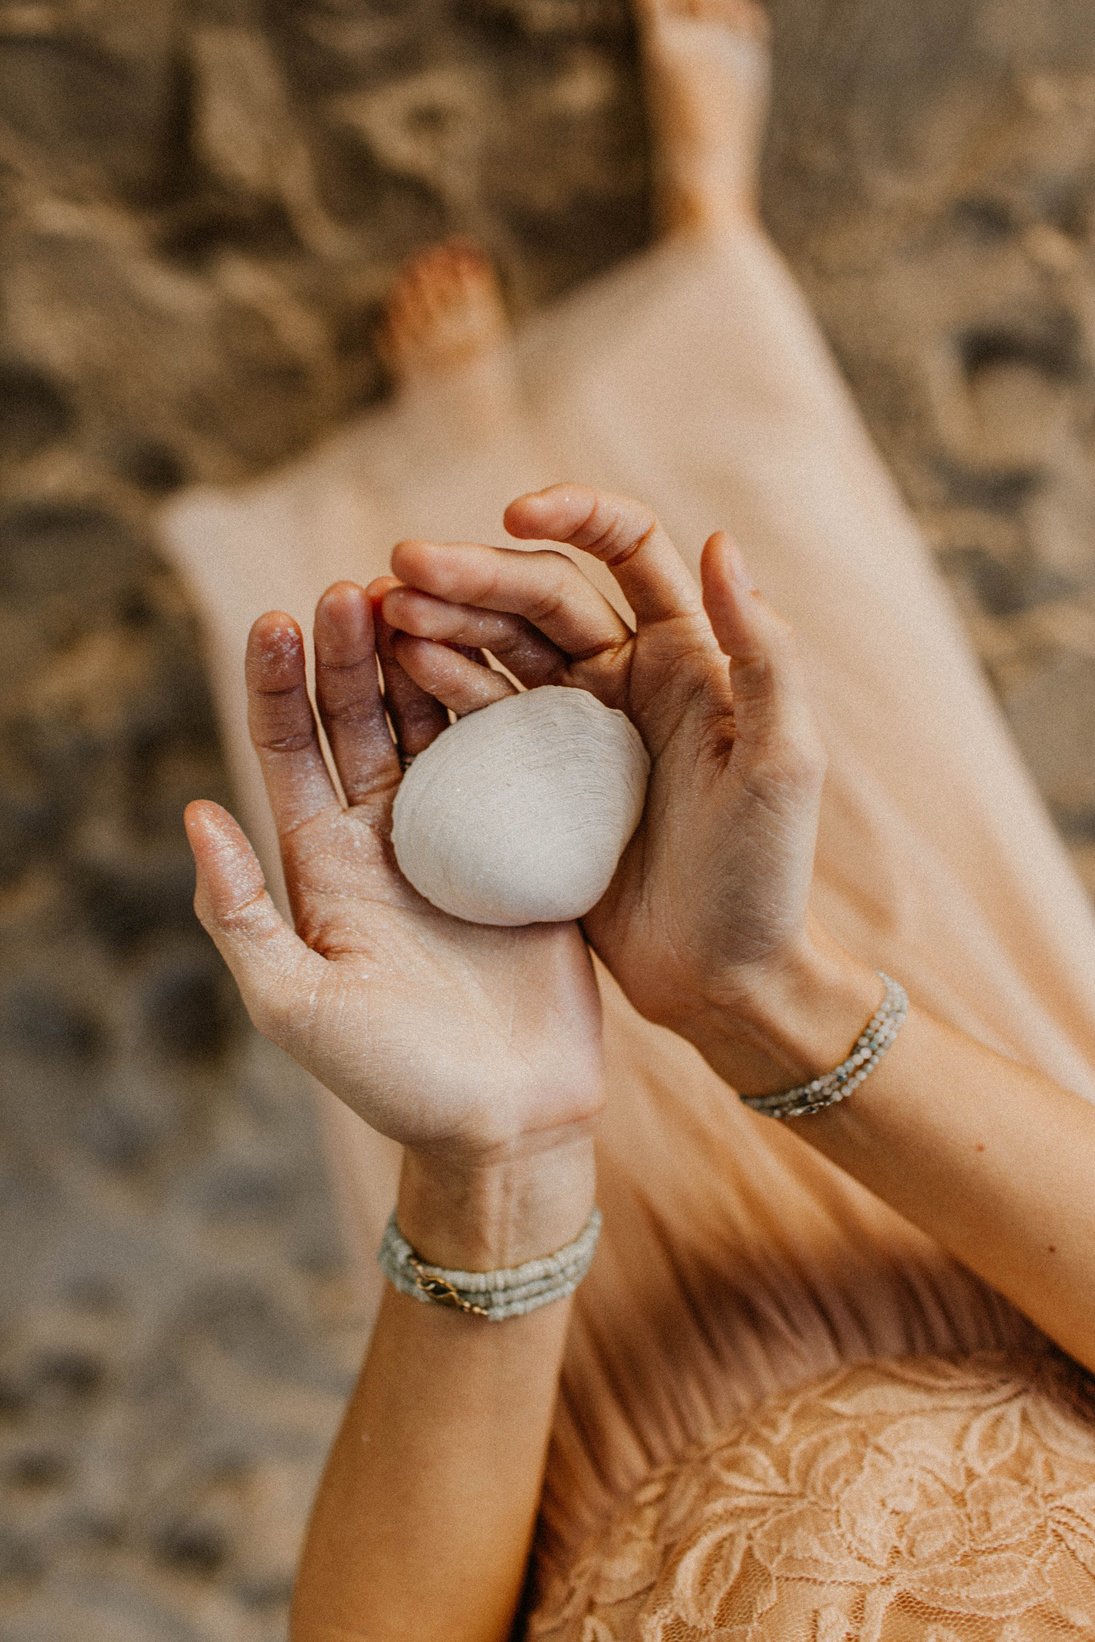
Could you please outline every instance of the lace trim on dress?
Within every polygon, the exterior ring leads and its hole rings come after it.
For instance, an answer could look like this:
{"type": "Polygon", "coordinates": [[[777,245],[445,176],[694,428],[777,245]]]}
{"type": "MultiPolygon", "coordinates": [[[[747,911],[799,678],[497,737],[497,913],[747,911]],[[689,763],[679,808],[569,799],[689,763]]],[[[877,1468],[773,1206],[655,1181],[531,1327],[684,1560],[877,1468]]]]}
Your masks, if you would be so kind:
{"type": "Polygon", "coordinates": [[[1048,1642],[1095,1637],[1095,1379],[1054,1347],[1040,1353],[993,1351],[957,1358],[935,1355],[878,1359],[851,1365],[771,1401],[651,1475],[570,1567],[547,1577],[528,1625],[528,1642],[801,1642],[1048,1642]]]}

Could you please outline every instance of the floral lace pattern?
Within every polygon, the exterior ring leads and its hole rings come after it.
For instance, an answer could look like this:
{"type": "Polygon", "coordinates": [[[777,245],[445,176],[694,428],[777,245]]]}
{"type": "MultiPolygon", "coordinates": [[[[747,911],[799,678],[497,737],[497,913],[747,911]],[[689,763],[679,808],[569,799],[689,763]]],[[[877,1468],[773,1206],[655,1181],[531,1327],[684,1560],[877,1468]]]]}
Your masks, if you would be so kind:
{"type": "Polygon", "coordinates": [[[928,1355],[859,1362],[771,1401],[650,1476],[573,1566],[547,1579],[526,1634],[537,1642],[740,1642],[1013,1642],[1048,1642],[1095,1637],[1095,1381],[1064,1355],[1049,1347],[1044,1355],[997,1351],[956,1358],[928,1355]]]}

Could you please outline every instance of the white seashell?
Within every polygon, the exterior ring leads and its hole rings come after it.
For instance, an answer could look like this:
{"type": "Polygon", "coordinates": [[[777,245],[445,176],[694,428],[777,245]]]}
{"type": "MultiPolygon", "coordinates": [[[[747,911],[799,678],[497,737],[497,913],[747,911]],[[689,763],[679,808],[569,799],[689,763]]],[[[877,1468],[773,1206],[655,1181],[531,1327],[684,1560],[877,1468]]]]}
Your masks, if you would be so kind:
{"type": "Polygon", "coordinates": [[[546,686],[516,693],[457,720],[415,758],[403,778],[394,801],[392,843],[400,869],[415,888],[435,906],[468,922],[509,926],[574,919],[589,911],[605,892],[642,812],[651,762],[641,737],[629,718],[580,688],[546,686]]]}

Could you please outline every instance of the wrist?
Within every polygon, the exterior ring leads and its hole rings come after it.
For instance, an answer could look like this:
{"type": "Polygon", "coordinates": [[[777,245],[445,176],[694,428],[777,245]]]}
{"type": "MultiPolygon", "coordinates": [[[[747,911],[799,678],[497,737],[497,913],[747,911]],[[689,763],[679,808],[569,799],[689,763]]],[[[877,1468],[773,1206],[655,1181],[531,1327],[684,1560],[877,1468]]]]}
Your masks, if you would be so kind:
{"type": "Polygon", "coordinates": [[[595,1204],[595,1173],[592,1124],[562,1138],[524,1140],[520,1147],[482,1160],[408,1151],[404,1155],[396,1214],[400,1231],[424,1261],[434,1265],[477,1271],[511,1267],[551,1253],[573,1241],[584,1228],[595,1204]]]}
{"type": "Polygon", "coordinates": [[[713,989],[685,1035],[726,1082],[742,1094],[767,1094],[798,1086],[834,1069],[848,1056],[883,996],[883,985],[874,969],[847,952],[823,927],[812,921],[806,938],[779,964],[725,989],[713,989]]]}

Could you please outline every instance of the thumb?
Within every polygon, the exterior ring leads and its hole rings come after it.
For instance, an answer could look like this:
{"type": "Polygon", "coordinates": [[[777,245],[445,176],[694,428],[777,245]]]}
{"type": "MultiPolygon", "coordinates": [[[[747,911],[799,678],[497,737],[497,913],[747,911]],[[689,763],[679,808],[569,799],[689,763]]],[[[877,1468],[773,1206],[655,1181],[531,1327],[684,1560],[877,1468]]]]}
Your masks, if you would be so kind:
{"type": "Polygon", "coordinates": [[[765,601],[746,566],[739,546],[722,530],[709,537],[701,553],[700,568],[704,607],[720,649],[728,656],[734,703],[735,739],[746,759],[763,758],[796,765],[812,761],[824,768],[826,755],[811,707],[809,686],[793,627],[765,601]]]}
{"type": "Polygon", "coordinates": [[[308,1015],[307,1001],[322,977],[325,961],[308,947],[285,922],[268,893],[258,858],[238,824],[222,807],[208,800],[189,803],[184,813],[184,824],[196,867],[195,912],[232,973],[252,1021],[261,1032],[289,1050],[293,1023],[308,1015]]]}

